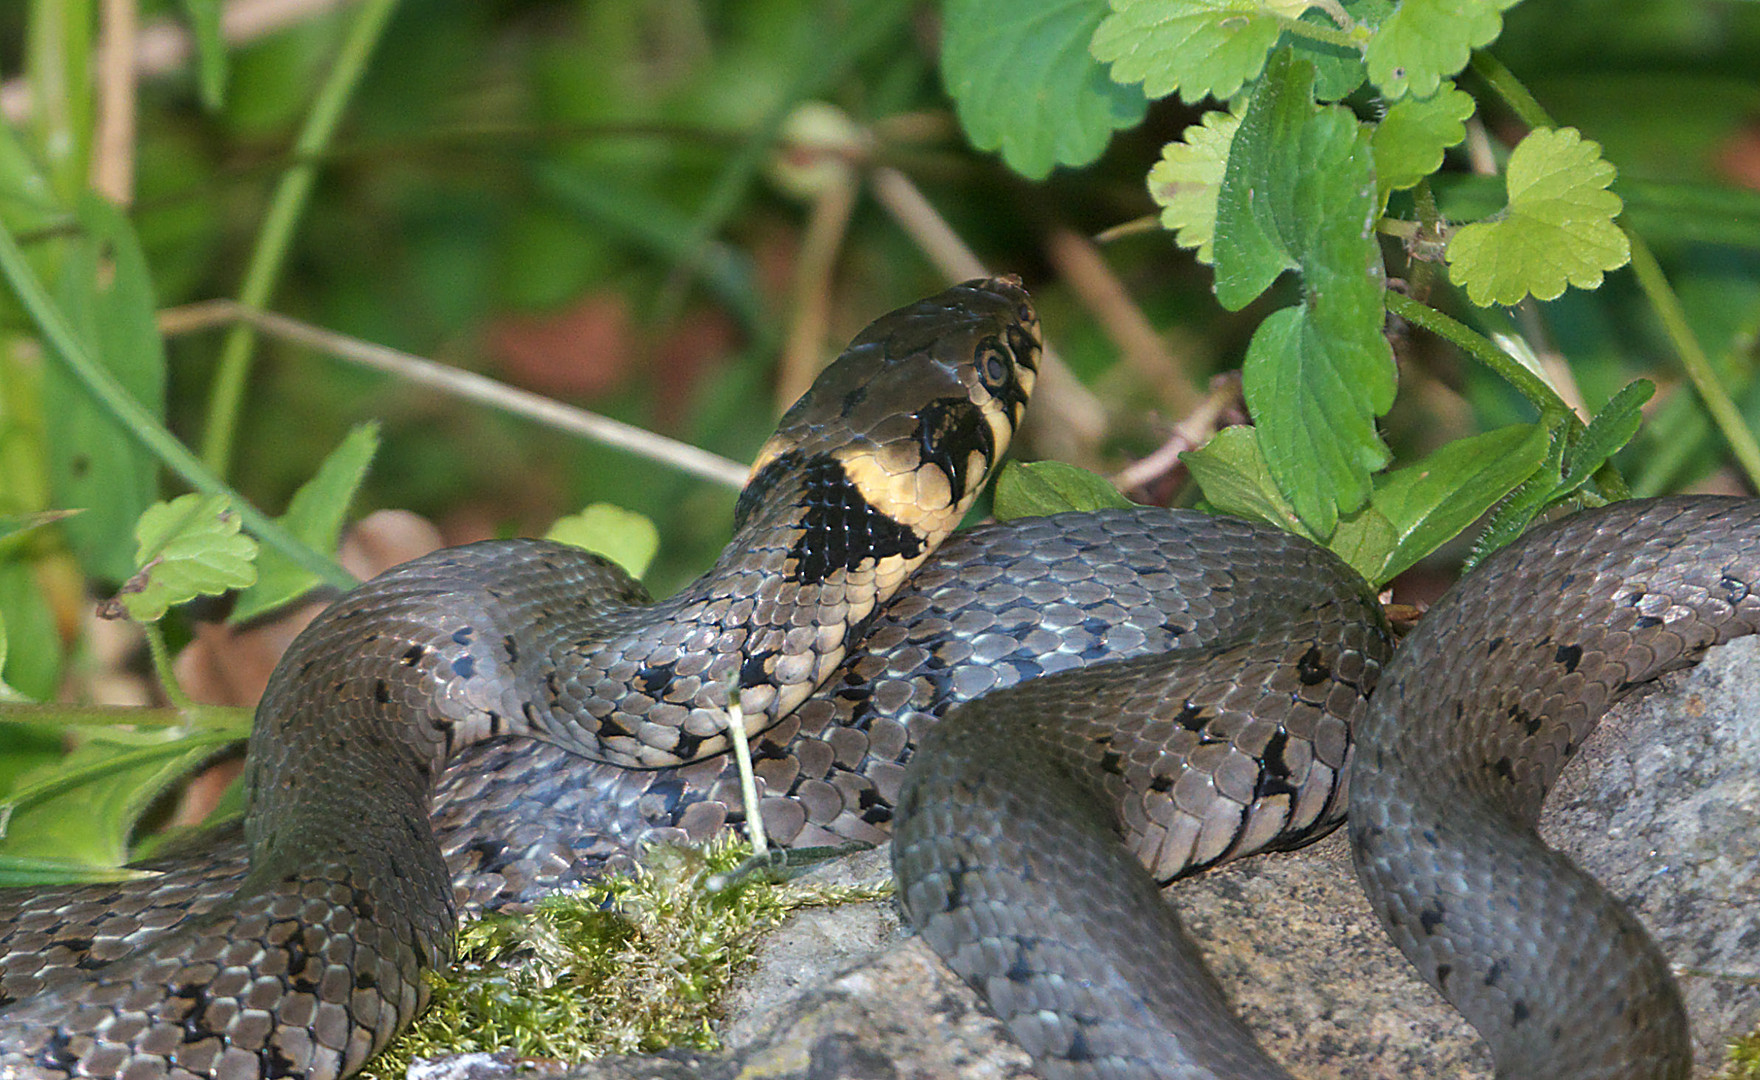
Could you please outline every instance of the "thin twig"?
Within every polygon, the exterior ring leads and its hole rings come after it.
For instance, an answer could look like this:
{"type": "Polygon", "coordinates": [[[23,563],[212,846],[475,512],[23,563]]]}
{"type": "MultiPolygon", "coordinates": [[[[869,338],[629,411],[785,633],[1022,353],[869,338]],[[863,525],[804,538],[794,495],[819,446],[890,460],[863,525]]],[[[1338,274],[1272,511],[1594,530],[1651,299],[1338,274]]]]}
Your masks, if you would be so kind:
{"type": "Polygon", "coordinates": [[[230,299],[215,299],[164,311],[159,316],[160,331],[168,337],[214,326],[243,322],[273,337],[309,347],[334,357],[389,373],[416,384],[437,388],[457,396],[651,459],[736,490],[744,485],[747,467],[714,453],[469,372],[437,363],[424,358],[320,328],[280,314],[247,308],[230,299]]]}
{"type": "Polygon", "coordinates": [[[1179,454],[1205,445],[1215,435],[1221,414],[1240,398],[1240,383],[1238,377],[1223,375],[1213,380],[1209,391],[1193,410],[1177,423],[1168,438],[1153,452],[1113,475],[1112,482],[1121,492],[1128,493],[1146,488],[1179,465],[1179,454]]]}
{"type": "Polygon", "coordinates": [[[1157,393],[1169,414],[1184,415],[1198,408],[1205,399],[1196,391],[1185,364],[1172,352],[1092,240],[1072,230],[1059,227],[1052,231],[1047,243],[1048,254],[1061,275],[1104,332],[1118,348],[1125,365],[1157,393]]]}
{"type": "Polygon", "coordinates": [[[120,207],[127,207],[133,200],[136,123],[136,71],[134,63],[138,23],[136,0],[104,0],[97,75],[99,104],[91,170],[91,187],[100,195],[120,207]]]}
{"type": "Polygon", "coordinates": [[[818,373],[829,322],[831,272],[846,234],[860,186],[851,170],[843,170],[816,195],[797,259],[792,290],[792,318],[779,363],[777,398],[785,407],[805,392],[818,373]]]}
{"type": "MultiPolygon", "coordinates": [[[[1048,342],[1041,358],[1039,412],[1035,423],[1038,433],[1060,443],[1055,456],[1068,460],[1093,458],[1093,448],[1105,434],[1107,423],[1105,409],[1097,397],[1071,372],[1048,342]]],[[[905,174],[888,166],[872,170],[871,182],[876,198],[950,281],[992,276],[971,250],[945,221],[905,174]]]]}

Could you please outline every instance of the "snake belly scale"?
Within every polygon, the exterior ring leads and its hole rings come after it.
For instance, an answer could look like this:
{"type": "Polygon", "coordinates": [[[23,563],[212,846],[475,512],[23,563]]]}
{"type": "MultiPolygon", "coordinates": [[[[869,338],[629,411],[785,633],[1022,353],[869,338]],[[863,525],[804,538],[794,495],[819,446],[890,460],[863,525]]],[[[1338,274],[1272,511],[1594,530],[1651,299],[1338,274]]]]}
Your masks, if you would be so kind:
{"type": "Polygon", "coordinates": [[[1571,518],[1502,552],[1435,608],[1398,655],[1367,586],[1329,553],[1271,528],[1207,515],[1144,509],[1030,519],[948,535],[1007,446],[1037,375],[1038,325],[1017,280],[990,278],[888,314],[856,338],[760,450],[727,551],[698,584],[660,605],[591,555],[533,541],[454,548],[394,570],[341,599],[296,642],[265,693],[249,756],[252,801],[242,837],[144,882],[0,895],[0,1073],[25,1077],[333,1077],[353,1071],[422,1005],[422,968],[446,963],[458,909],[526,898],[627,859],[644,840],[703,836],[743,821],[720,718],[735,694],[753,729],[765,825],[789,843],[883,838],[892,826],[903,902],[932,945],[981,990],[1048,1076],[1281,1077],[1234,1017],[1157,892],[1161,883],[1252,851],[1297,846],[1337,826],[1349,804],[1359,870],[1396,940],[1489,1039],[1504,1077],[1675,1077],[1686,1067],[1678,997],[1641,929],[1621,912],[1565,933],[1543,919],[1607,901],[1568,868],[1529,853],[1532,812],[1569,754],[1617,694],[1756,626],[1760,517],[1755,500],[1682,499],[1625,504],[1571,518]],[[1438,827],[1436,804],[1415,787],[1474,804],[1457,839],[1438,827]],[[1526,918],[1513,928],[1487,915],[1513,880],[1526,918]],[[1559,948],[1532,971],[1511,959],[1548,934],[1559,948]],[[1458,840],[1491,860],[1461,872],[1448,845],[1458,840]]]}

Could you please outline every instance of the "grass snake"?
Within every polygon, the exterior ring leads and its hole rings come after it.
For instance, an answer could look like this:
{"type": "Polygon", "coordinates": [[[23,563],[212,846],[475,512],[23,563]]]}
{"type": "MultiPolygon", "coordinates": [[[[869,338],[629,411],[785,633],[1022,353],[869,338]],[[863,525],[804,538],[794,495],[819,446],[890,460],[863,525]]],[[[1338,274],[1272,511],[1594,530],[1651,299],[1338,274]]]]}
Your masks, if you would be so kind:
{"type": "Polygon", "coordinates": [[[1303,845],[1350,817],[1358,872],[1395,940],[1492,1044],[1501,1077],[1680,1077],[1688,1067],[1685,1021],[1665,965],[1633,919],[1531,834],[1540,799],[1598,717],[1621,694],[1760,624],[1760,501],[1701,497],[1630,502],[1565,518],[1498,553],[1432,609],[1398,653],[1369,587],[1333,555],[1276,529],[1230,518],[1148,509],[1031,518],[963,531],[943,545],[1008,445],[1038,371],[1038,323],[1017,280],[989,278],[887,314],[856,338],[760,450],[725,554],[697,584],[658,604],[596,556],[538,541],[500,541],[446,550],[393,570],[345,596],[300,636],[272,678],[251,739],[244,834],[141,882],[0,894],[0,1071],[10,1077],[333,1077],[354,1071],[422,1006],[422,968],[446,964],[458,911],[525,899],[628,861],[646,840],[703,837],[744,820],[721,721],[735,693],[753,729],[765,827],[788,844],[882,839],[892,827],[903,904],[930,943],[982,992],[1048,1077],[1281,1077],[1232,1013],[1158,892],[1163,883],[1247,853],[1303,845]]]}

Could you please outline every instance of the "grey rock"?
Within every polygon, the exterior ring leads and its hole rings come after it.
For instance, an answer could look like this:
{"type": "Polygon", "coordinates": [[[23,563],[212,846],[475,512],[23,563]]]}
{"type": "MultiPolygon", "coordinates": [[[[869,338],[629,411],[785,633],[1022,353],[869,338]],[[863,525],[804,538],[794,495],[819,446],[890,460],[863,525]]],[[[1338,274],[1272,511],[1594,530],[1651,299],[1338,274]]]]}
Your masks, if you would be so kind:
{"type": "MultiPolygon", "coordinates": [[[[1676,964],[1692,1016],[1702,1077],[1722,1062],[1727,1041],[1760,1028],[1760,1024],[1760,722],[1760,639],[1747,638],[1711,652],[1702,664],[1610,716],[1583,749],[1546,808],[1541,830],[1632,906],[1676,964]]],[[[1490,1058],[1469,1028],[1388,944],[1354,880],[1341,835],[1298,853],[1250,860],[1178,885],[1170,893],[1223,983],[1267,1049],[1299,1077],[1309,1078],[1490,1077],[1490,1058]]],[[[752,974],[734,997],[724,1031],[728,1048],[720,1054],[611,1059],[585,1065],[574,1076],[599,1078],[733,1077],[876,1078],[1032,1076],[1029,1064],[972,993],[917,940],[903,935],[890,904],[872,904],[805,913],[769,940],[752,974]]],[[[885,872],[885,851],[860,856],[840,871],[859,876],[885,872]]]]}

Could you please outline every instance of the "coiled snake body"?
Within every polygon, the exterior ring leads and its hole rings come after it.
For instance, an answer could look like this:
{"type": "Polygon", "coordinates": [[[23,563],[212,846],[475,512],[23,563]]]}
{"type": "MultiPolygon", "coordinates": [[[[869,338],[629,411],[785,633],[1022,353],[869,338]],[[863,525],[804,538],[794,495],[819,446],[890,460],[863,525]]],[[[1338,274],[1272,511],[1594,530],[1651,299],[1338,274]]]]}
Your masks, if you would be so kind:
{"type": "Polygon", "coordinates": [[[727,552],[697,586],[658,606],[593,556],[533,541],[472,545],[408,563],[348,595],[302,634],[270,682],[252,739],[245,841],[138,886],[88,886],[0,898],[0,1070],[9,1076],[337,1077],[357,1068],[421,1007],[421,968],[447,962],[457,907],[525,896],[595,871],[645,839],[704,835],[743,819],[725,765],[723,713],[734,694],[754,729],[765,826],[788,842],[881,838],[896,815],[895,863],[907,909],[933,946],[980,989],[1049,1076],[1280,1076],[1231,1014],[1158,894],[1157,884],[1239,855],[1311,841],[1343,819],[1351,731],[1380,679],[1359,745],[1350,804],[1358,866],[1402,947],[1488,1037],[1505,1076],[1684,1076],[1686,1031],[1665,965],[1618,907],[1591,929],[1549,930],[1540,918],[1603,898],[1522,833],[1560,766],[1615,695],[1760,624],[1760,502],[1687,499],[1625,504],[1570,519],[1499,554],[1431,613],[1388,670],[1392,641],[1368,587],[1332,555],[1273,529],[1206,515],[1148,510],[1062,515],[970,530],[929,556],[968,508],[1018,422],[1037,369],[1037,322],[1017,281],[973,281],[881,319],[857,338],[760,451],[727,552]],[[1496,926],[1509,887],[1522,905],[1518,939],[1496,926]]]}

